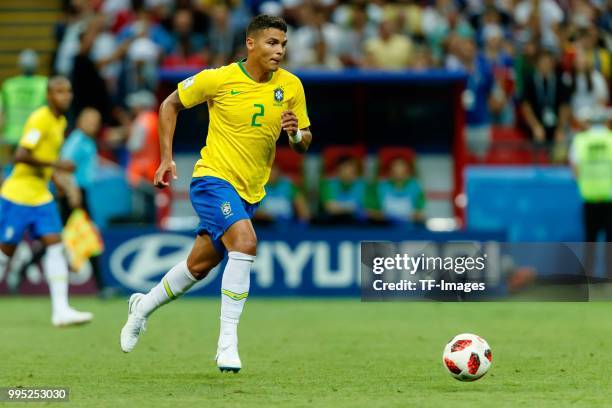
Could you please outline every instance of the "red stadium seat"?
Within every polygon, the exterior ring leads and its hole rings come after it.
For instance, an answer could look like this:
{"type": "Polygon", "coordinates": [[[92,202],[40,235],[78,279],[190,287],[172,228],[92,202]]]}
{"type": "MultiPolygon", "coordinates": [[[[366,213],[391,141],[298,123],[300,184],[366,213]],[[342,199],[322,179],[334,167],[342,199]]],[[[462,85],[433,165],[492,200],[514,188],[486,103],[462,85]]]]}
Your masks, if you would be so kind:
{"type": "Polygon", "coordinates": [[[415,158],[415,153],[413,149],[407,147],[399,146],[389,146],[380,149],[378,153],[378,173],[379,177],[386,177],[388,172],[390,163],[397,158],[401,158],[405,159],[408,163],[412,163],[415,158]]]}
{"type": "Polygon", "coordinates": [[[322,153],[323,169],[324,175],[328,176],[332,175],[338,160],[339,159],[346,156],[355,157],[361,164],[366,156],[367,152],[365,147],[361,145],[353,146],[343,146],[337,145],[335,146],[330,146],[324,149],[322,153]]]}
{"type": "Polygon", "coordinates": [[[532,152],[525,148],[505,146],[497,146],[491,148],[484,160],[484,164],[495,165],[529,165],[534,163],[532,152]]]}
{"type": "Polygon", "coordinates": [[[494,145],[497,142],[523,142],[526,140],[526,136],[518,129],[511,127],[492,126],[491,131],[491,140],[494,145]]]}

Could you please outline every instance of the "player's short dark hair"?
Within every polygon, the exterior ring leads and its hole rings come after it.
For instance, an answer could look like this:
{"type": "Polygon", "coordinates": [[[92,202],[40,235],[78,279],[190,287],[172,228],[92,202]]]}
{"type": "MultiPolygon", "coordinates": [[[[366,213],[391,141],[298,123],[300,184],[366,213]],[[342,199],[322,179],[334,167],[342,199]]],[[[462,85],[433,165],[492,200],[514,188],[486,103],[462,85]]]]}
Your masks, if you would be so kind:
{"type": "Polygon", "coordinates": [[[48,92],[53,88],[58,85],[63,84],[70,84],[70,81],[68,77],[61,75],[55,75],[48,79],[47,84],[47,92],[48,92]]]}
{"type": "Polygon", "coordinates": [[[247,28],[246,32],[247,36],[249,36],[258,31],[270,28],[274,28],[282,31],[286,33],[287,31],[287,24],[281,17],[261,14],[252,19],[247,28]]]}

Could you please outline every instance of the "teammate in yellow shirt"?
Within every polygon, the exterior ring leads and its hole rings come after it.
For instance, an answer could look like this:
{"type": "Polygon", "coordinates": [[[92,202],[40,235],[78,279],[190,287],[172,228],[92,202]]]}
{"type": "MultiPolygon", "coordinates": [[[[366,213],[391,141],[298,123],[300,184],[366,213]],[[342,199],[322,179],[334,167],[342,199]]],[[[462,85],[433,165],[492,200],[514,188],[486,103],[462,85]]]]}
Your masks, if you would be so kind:
{"type": "Polygon", "coordinates": [[[86,323],[94,317],[91,313],[75,311],[68,305],[68,267],[63,252],[61,237],[62,224],[56,204],[49,190],[48,185],[55,170],[74,172],[74,163],[59,160],[61,147],[63,143],[66,120],[63,114],[69,107],[72,99],[71,83],[64,77],[54,77],[49,80],[47,87],[47,105],[34,111],[27,120],[15,154],[15,167],[0,189],[0,269],[5,270],[25,232],[29,231],[32,238],[40,240],[47,249],[42,263],[49,286],[52,304],[52,324],[58,326],[86,323]]]}
{"type": "Polygon", "coordinates": [[[179,110],[207,102],[210,118],[206,145],[201,151],[201,158],[195,165],[190,191],[191,202],[200,220],[194,245],[188,258],[171,269],[148,294],[133,294],[129,302],[128,319],[121,333],[121,347],[125,353],[133,349],[149,315],[156,309],[183,294],[222,260],[227,250],[229,258],[223,274],[221,294],[221,324],[216,361],[221,371],[240,371],[241,365],[237,348],[237,325],[248,294],[250,269],[256,254],[256,236],[250,219],[265,194],[264,186],[267,181],[275,154],[275,146],[282,130],[288,134],[290,144],[297,152],[306,152],[312,139],[303,86],[298,78],[280,67],[287,46],[286,24],[281,18],[263,15],[253,18],[247,29],[246,45],[248,54],[245,60],[215,69],[204,70],[178,84],[178,88],[160,106],[160,131],[161,163],[155,176],[154,184],[162,188],[169,185],[168,177],[177,178],[176,169],[172,157],[172,141],[179,110]]]}

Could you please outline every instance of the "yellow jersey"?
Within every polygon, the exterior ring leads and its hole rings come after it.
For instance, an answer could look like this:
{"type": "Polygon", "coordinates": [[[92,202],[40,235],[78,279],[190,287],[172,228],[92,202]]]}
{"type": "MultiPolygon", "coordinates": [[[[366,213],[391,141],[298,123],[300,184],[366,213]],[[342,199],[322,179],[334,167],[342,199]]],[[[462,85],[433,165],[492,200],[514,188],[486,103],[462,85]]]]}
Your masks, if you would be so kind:
{"type": "MultiPolygon", "coordinates": [[[[19,146],[30,150],[34,158],[41,161],[52,162],[58,160],[64,139],[64,134],[67,123],[64,116],[56,117],[48,107],[44,106],[33,112],[28,118],[25,124],[22,137],[19,142],[19,146]]],[[[52,201],[53,197],[48,187],[53,171],[52,167],[34,167],[24,163],[16,163],[12,172],[3,184],[0,193],[2,197],[12,202],[23,205],[34,206],[42,205],[52,201]]]]}
{"type": "Polygon", "coordinates": [[[220,178],[230,183],[244,200],[252,204],[260,201],[265,195],[264,186],[267,182],[275,154],[276,142],[281,132],[281,113],[290,108],[298,118],[298,127],[302,129],[310,126],[303,87],[300,80],[294,75],[283,69],[273,72],[268,82],[258,83],[249,76],[243,66],[245,60],[215,69],[207,69],[178,83],[178,95],[183,105],[188,108],[207,101],[210,118],[206,145],[201,151],[201,159],[195,164],[193,177],[212,176],[220,178]]]}

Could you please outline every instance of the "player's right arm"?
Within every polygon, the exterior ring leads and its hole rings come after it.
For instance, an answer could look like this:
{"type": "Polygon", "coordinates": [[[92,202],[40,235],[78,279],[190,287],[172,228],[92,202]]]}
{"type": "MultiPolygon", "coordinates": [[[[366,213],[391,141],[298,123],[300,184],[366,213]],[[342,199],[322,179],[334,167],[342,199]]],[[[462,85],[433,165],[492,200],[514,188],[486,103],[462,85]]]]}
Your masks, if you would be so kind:
{"type": "Polygon", "coordinates": [[[27,164],[33,167],[37,167],[41,168],[46,167],[51,167],[55,169],[69,172],[73,172],[75,170],[75,166],[73,162],[66,160],[59,160],[51,162],[39,160],[34,157],[31,150],[26,148],[20,145],[16,150],[14,162],[27,164]]]}
{"type": "Polygon", "coordinates": [[[176,127],[176,122],[178,114],[181,110],[185,108],[180,99],[177,91],[173,91],[161,104],[159,112],[159,121],[158,128],[160,148],[161,160],[160,164],[154,176],[154,185],[159,188],[163,188],[169,186],[169,181],[166,180],[167,174],[171,175],[173,179],[177,178],[175,162],[173,160],[172,145],[174,132],[176,127]]]}
{"type": "Polygon", "coordinates": [[[172,145],[173,137],[176,126],[177,115],[180,110],[198,105],[214,97],[220,84],[227,72],[227,67],[213,69],[206,69],[192,77],[190,77],[179,83],[176,91],[166,98],[160,107],[158,129],[160,144],[161,163],[154,177],[154,185],[159,188],[163,188],[169,186],[169,181],[165,180],[168,174],[174,179],[177,179],[176,168],[173,160],[172,145]]]}

